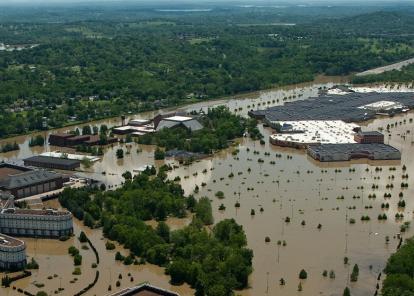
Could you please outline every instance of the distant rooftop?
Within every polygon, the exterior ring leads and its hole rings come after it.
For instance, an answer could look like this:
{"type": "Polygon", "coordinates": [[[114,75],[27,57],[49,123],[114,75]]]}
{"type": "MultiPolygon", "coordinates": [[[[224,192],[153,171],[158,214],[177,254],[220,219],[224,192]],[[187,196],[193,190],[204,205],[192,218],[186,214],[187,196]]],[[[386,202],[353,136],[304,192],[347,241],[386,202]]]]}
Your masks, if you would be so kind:
{"type": "Polygon", "coordinates": [[[133,124],[136,123],[141,124],[145,124],[150,122],[150,120],[146,119],[131,119],[129,122],[129,124],[133,124]]]}
{"type": "Polygon", "coordinates": [[[358,133],[364,136],[383,136],[383,134],[381,132],[377,131],[362,131],[358,133]]]}
{"type": "Polygon", "coordinates": [[[149,284],[146,283],[141,285],[134,287],[127,288],[115,293],[109,295],[112,296],[180,296],[179,294],[174,292],[170,291],[157,287],[153,286],[149,284]]]}
{"type": "Polygon", "coordinates": [[[355,129],[359,128],[359,126],[352,123],[348,123],[338,120],[309,120],[307,121],[284,121],[279,123],[284,127],[285,127],[284,132],[276,134],[270,136],[271,140],[285,142],[304,144],[319,143],[323,144],[328,143],[355,143],[354,137],[355,133],[355,129]]]}
{"type": "Polygon", "coordinates": [[[310,145],[308,149],[320,154],[345,153],[354,153],[359,151],[362,152],[374,153],[389,152],[399,152],[399,150],[389,145],[376,143],[372,144],[362,144],[357,143],[353,144],[332,144],[314,145],[310,145]]]}
{"type": "Polygon", "coordinates": [[[32,171],[29,171],[18,174],[8,176],[0,180],[0,188],[3,188],[9,190],[16,188],[28,186],[35,184],[52,180],[59,178],[61,175],[51,172],[43,170],[36,170],[32,171]]]}
{"type": "Polygon", "coordinates": [[[191,117],[183,116],[173,116],[171,117],[165,118],[164,120],[174,121],[181,122],[191,120],[193,119],[191,117]]]}
{"type": "MultiPolygon", "coordinates": [[[[391,102],[395,106],[403,106],[409,109],[414,107],[414,93],[406,92],[397,92],[379,93],[375,92],[363,93],[355,93],[340,95],[335,95],[328,94],[292,102],[288,102],[281,106],[276,106],[263,110],[250,111],[248,115],[258,118],[264,118],[269,121],[284,121],[307,120],[342,120],[348,122],[358,122],[374,118],[379,110],[368,108],[361,108],[370,104],[377,105],[384,101],[391,102]]],[[[396,109],[388,112],[399,112],[404,110],[396,109]]]]}
{"type": "Polygon", "coordinates": [[[189,117],[179,116],[172,116],[174,117],[169,117],[161,120],[157,126],[156,130],[158,131],[164,128],[172,128],[178,126],[183,126],[191,130],[191,131],[195,131],[203,129],[203,126],[197,119],[189,117]]]}
{"type": "Polygon", "coordinates": [[[71,159],[55,157],[45,156],[40,155],[38,156],[34,156],[24,159],[24,161],[29,161],[36,162],[53,164],[64,165],[71,165],[80,163],[80,161],[71,159]]]}
{"type": "Polygon", "coordinates": [[[7,177],[11,175],[14,175],[22,173],[22,172],[31,171],[31,169],[26,167],[16,165],[7,163],[0,163],[0,183],[2,179],[7,177]]]}
{"type": "Polygon", "coordinates": [[[0,233],[0,246],[10,247],[14,247],[22,245],[26,244],[24,242],[18,239],[5,235],[0,233]]]}

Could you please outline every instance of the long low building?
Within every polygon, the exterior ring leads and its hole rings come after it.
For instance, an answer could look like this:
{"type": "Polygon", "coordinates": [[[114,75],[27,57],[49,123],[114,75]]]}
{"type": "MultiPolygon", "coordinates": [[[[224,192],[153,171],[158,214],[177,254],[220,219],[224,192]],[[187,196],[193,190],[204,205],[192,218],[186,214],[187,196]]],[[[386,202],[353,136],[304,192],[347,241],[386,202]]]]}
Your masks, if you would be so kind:
{"type": "MultiPolygon", "coordinates": [[[[49,144],[53,146],[66,147],[72,147],[84,145],[87,146],[93,146],[102,145],[99,135],[78,135],[67,133],[59,133],[55,134],[51,134],[49,137],[49,144]]],[[[118,139],[113,137],[108,137],[105,142],[105,145],[114,143],[118,142],[118,139]]]]}
{"type": "Polygon", "coordinates": [[[66,170],[75,170],[75,169],[80,167],[80,160],[75,160],[71,159],[54,157],[45,156],[37,155],[39,156],[34,156],[27,158],[23,160],[25,165],[28,166],[40,167],[45,168],[53,169],[66,170]]]}
{"type": "Polygon", "coordinates": [[[148,133],[152,133],[155,132],[154,126],[152,125],[137,126],[133,125],[125,125],[127,126],[116,127],[112,130],[114,134],[124,135],[127,134],[139,134],[143,135],[148,133]]]}
{"type": "Polygon", "coordinates": [[[271,127],[276,129],[278,133],[269,136],[269,141],[274,145],[298,148],[305,148],[311,144],[351,143],[355,143],[354,137],[356,132],[361,129],[358,125],[351,123],[346,123],[340,120],[309,120],[305,121],[271,122],[271,127]]]}
{"type": "Polygon", "coordinates": [[[72,214],[67,211],[60,211],[52,209],[39,210],[37,209],[21,209],[12,207],[12,208],[3,209],[0,213],[0,233],[16,236],[36,237],[57,238],[64,236],[70,236],[73,232],[73,227],[72,214]]]}
{"type": "Polygon", "coordinates": [[[399,150],[389,145],[376,143],[372,144],[361,144],[357,143],[355,144],[333,144],[313,145],[309,145],[307,149],[307,153],[313,158],[319,161],[324,162],[344,161],[348,161],[354,159],[360,159],[364,158],[372,160],[401,160],[401,154],[399,150]]]}
{"type": "Polygon", "coordinates": [[[0,163],[0,190],[6,191],[13,195],[17,199],[27,197],[51,191],[62,188],[65,181],[66,181],[64,176],[50,171],[42,170],[33,170],[26,167],[5,163],[0,163]]]}
{"type": "Polygon", "coordinates": [[[279,121],[318,120],[342,120],[346,122],[359,122],[375,118],[378,113],[396,114],[414,108],[414,93],[406,92],[397,92],[379,93],[375,92],[363,93],[351,92],[342,95],[334,94],[327,94],[302,100],[284,103],[284,105],[271,107],[265,110],[252,110],[248,112],[250,116],[258,119],[262,119],[266,122],[279,121]],[[383,101],[390,102],[384,105],[383,101]],[[393,104],[391,109],[391,103],[393,104]]]}

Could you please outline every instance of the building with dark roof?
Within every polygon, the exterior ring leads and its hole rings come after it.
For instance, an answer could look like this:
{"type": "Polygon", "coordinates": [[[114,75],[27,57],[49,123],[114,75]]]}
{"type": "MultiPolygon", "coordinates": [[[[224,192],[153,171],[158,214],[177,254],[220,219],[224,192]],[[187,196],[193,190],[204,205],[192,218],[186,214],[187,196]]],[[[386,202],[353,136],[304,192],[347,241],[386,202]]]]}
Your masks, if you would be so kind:
{"type": "Polygon", "coordinates": [[[399,150],[389,145],[381,144],[373,143],[375,144],[361,144],[357,143],[355,144],[331,144],[313,145],[309,145],[307,149],[307,153],[313,158],[322,162],[347,161],[354,159],[360,159],[364,158],[372,160],[401,160],[401,154],[399,150]]]}
{"type": "Polygon", "coordinates": [[[367,131],[363,132],[361,131],[356,134],[355,133],[354,140],[358,143],[363,144],[367,144],[378,143],[383,144],[384,142],[384,135],[381,133],[377,131],[367,131]]]}
{"type": "Polygon", "coordinates": [[[69,159],[65,158],[61,158],[45,156],[39,156],[41,155],[37,156],[34,156],[27,158],[23,160],[25,165],[28,166],[40,167],[45,168],[53,169],[66,170],[75,170],[75,169],[80,167],[80,160],[69,159]]]}
{"type": "MultiPolygon", "coordinates": [[[[65,147],[73,147],[81,145],[92,146],[101,145],[100,139],[99,135],[78,135],[62,133],[55,134],[51,134],[49,137],[49,144],[54,146],[65,147]]],[[[116,143],[119,139],[112,137],[108,137],[105,144],[116,143]]]]}
{"type": "Polygon", "coordinates": [[[8,163],[3,162],[1,163],[0,164],[0,181],[10,175],[12,175],[19,174],[24,172],[31,171],[31,169],[29,168],[24,167],[8,163]]]}
{"type": "Polygon", "coordinates": [[[62,133],[58,133],[56,134],[51,134],[49,137],[49,144],[54,146],[65,147],[66,145],[66,140],[74,136],[73,134],[62,133]]]}
{"type": "Polygon", "coordinates": [[[169,129],[172,128],[183,127],[188,129],[192,131],[196,131],[200,130],[204,127],[203,126],[198,120],[191,117],[183,116],[173,116],[171,117],[163,118],[159,123],[156,128],[156,132],[165,128],[169,129]]]}
{"type": "Polygon", "coordinates": [[[407,92],[381,93],[374,92],[366,93],[358,93],[354,92],[341,95],[331,94],[327,94],[302,100],[284,103],[284,105],[271,107],[265,110],[248,111],[250,116],[258,119],[262,119],[266,122],[288,121],[309,120],[342,120],[346,122],[359,122],[375,118],[377,113],[381,113],[394,114],[399,113],[414,107],[414,93],[407,92]],[[365,107],[383,101],[392,102],[399,107],[388,108],[384,110],[369,108],[365,107]]]}
{"type": "Polygon", "coordinates": [[[64,177],[60,174],[43,170],[31,170],[30,168],[13,165],[5,163],[1,163],[0,166],[0,189],[11,194],[17,199],[39,194],[62,188],[64,181],[64,177]]]}
{"type": "Polygon", "coordinates": [[[110,296],[180,296],[178,293],[170,291],[154,286],[151,285],[147,283],[146,283],[133,287],[127,288],[109,295],[110,296]]]}

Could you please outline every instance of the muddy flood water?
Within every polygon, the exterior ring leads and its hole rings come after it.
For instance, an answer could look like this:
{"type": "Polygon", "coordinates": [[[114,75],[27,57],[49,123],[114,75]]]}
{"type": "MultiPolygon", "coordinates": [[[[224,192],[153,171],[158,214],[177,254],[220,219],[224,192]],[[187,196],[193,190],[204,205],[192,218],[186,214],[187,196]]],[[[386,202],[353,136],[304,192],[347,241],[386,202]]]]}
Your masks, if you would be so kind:
{"type": "MultiPolygon", "coordinates": [[[[254,252],[253,269],[248,289],[235,292],[243,296],[264,295],[290,296],[295,295],[341,295],[346,285],[354,296],[373,295],[379,272],[384,268],[387,259],[397,248],[401,224],[412,221],[414,207],[412,178],[414,174],[414,113],[410,112],[396,116],[379,118],[363,124],[365,130],[383,130],[387,142],[402,151],[402,161],[358,161],[322,164],[309,158],[304,151],[277,147],[268,143],[268,136],[272,133],[272,129],[260,127],[266,141],[265,145],[247,138],[239,139],[233,147],[187,166],[182,166],[172,159],[155,162],[153,155],[154,147],[135,144],[118,144],[106,148],[103,158],[78,174],[103,181],[111,188],[119,187],[122,180],[121,174],[147,164],[171,163],[180,166],[169,173],[171,179],[179,176],[186,194],[193,194],[196,184],[200,188],[195,197],[208,196],[212,201],[215,222],[228,218],[234,218],[245,230],[249,246],[254,252]],[[358,281],[352,284],[348,278],[355,263],[360,269],[358,281]],[[115,153],[119,145],[127,152],[123,160],[116,160],[115,153]],[[309,276],[306,280],[299,280],[299,271],[304,268],[309,276]],[[398,208],[397,202],[402,199],[407,203],[405,209],[398,208]],[[218,199],[214,194],[218,191],[224,191],[224,199],[218,199]],[[404,219],[395,219],[396,213],[404,213],[404,219]],[[379,221],[377,217],[385,213],[388,219],[379,221]],[[401,182],[409,183],[409,187],[402,189],[401,182]],[[361,221],[361,216],[369,216],[369,221],[361,221]],[[390,204],[388,209],[380,207],[384,203],[390,204]],[[344,265],[344,257],[349,257],[349,263],[344,265]],[[225,205],[225,210],[219,211],[220,204],[225,205]],[[285,285],[280,285],[280,278],[285,279],[285,285]],[[384,198],[384,193],[390,193],[391,197],[384,198]],[[299,282],[302,286],[302,291],[298,291],[299,282]],[[401,177],[408,173],[408,180],[401,177]],[[266,237],[270,237],[270,242],[265,242],[266,237]],[[328,276],[322,276],[326,269],[328,276]]],[[[75,220],[75,234],[85,231],[99,253],[100,262],[96,269],[91,266],[96,260],[92,249],[85,249],[75,236],[66,242],[41,239],[23,239],[27,245],[27,256],[36,259],[41,268],[30,277],[11,284],[35,294],[42,289],[52,296],[60,287],[64,288],[58,295],[73,295],[93,281],[97,269],[100,274],[98,282],[86,295],[106,295],[123,288],[147,281],[156,285],[179,292],[182,296],[193,295],[193,290],[188,286],[171,286],[162,268],[151,265],[133,265],[127,266],[115,261],[115,251],[120,250],[125,256],[128,252],[120,246],[111,251],[105,249],[105,240],[100,229],[91,230],[75,220]],[[66,250],[72,245],[76,246],[83,257],[80,276],[72,275],[74,269],[73,260],[66,250]],[[121,285],[116,287],[117,280],[121,285]]],[[[184,110],[196,110],[226,103],[232,111],[245,116],[248,110],[281,104],[285,101],[304,99],[317,94],[319,89],[333,86],[334,81],[256,93],[229,100],[201,103],[182,108],[184,110]]],[[[21,150],[0,155],[2,159],[13,161],[45,151],[53,151],[59,149],[47,146],[33,149],[28,147],[29,136],[5,140],[20,143],[21,150]]],[[[174,230],[191,222],[187,219],[168,219],[168,223],[174,230]]],[[[0,295],[21,295],[17,290],[0,288],[0,295]]],[[[93,123],[111,126],[119,124],[120,120],[114,119],[93,123]]],[[[414,225],[400,235],[405,238],[413,235],[414,225]]],[[[136,117],[151,117],[153,113],[146,113],[136,117]]],[[[59,207],[58,201],[47,202],[55,207],[59,207]]]]}

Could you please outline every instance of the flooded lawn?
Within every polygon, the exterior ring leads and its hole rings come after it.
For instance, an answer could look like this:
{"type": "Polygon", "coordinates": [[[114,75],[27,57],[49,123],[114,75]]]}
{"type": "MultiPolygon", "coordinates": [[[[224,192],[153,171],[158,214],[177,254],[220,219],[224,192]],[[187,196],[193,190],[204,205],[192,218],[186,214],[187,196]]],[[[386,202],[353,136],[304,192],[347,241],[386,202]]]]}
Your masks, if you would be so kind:
{"type": "MultiPolygon", "coordinates": [[[[391,117],[380,118],[364,124],[364,130],[377,130],[383,127],[387,142],[402,151],[402,161],[358,161],[322,164],[308,157],[304,151],[271,146],[267,140],[271,130],[261,127],[267,143],[262,145],[247,138],[239,139],[234,146],[213,156],[184,167],[171,159],[165,161],[179,166],[168,174],[171,179],[179,176],[186,194],[194,193],[196,197],[208,196],[212,201],[215,222],[228,218],[233,218],[244,227],[250,248],[254,250],[253,271],[250,280],[250,288],[236,293],[247,296],[260,295],[278,295],[282,296],[301,295],[341,295],[346,285],[354,296],[373,295],[379,273],[384,267],[387,259],[396,249],[399,242],[397,235],[403,222],[412,220],[414,201],[410,198],[413,194],[412,177],[414,173],[414,122],[414,112],[391,117]],[[355,263],[360,270],[358,282],[349,282],[349,276],[355,263]],[[307,279],[299,281],[300,269],[307,271],[307,279]],[[406,208],[397,208],[399,200],[405,200],[406,208]],[[409,188],[401,189],[401,182],[409,184],[409,188]],[[378,220],[379,214],[387,216],[387,220],[378,220]],[[405,215],[402,219],[395,219],[396,213],[405,215]],[[387,124],[396,125],[386,133],[387,124]],[[370,220],[361,221],[362,216],[368,216],[370,220]],[[298,292],[298,286],[301,281],[302,291],[298,292]],[[286,285],[279,285],[282,277],[286,285]],[[350,261],[344,265],[345,256],[350,261]],[[221,190],[224,197],[216,193],[221,190]],[[385,193],[392,196],[384,198],[385,193]],[[401,177],[408,174],[408,179],[401,177]]],[[[86,295],[106,295],[110,284],[113,291],[146,281],[178,292],[182,295],[193,295],[193,290],[187,286],[172,287],[163,269],[152,265],[124,265],[114,260],[116,251],[120,250],[124,255],[129,254],[119,246],[110,251],[106,250],[101,230],[91,230],[75,222],[75,234],[84,230],[100,254],[100,263],[96,269],[90,266],[96,261],[92,250],[84,250],[76,237],[64,242],[50,240],[26,239],[28,256],[36,258],[41,268],[31,276],[12,284],[33,293],[42,289],[51,294],[60,287],[64,288],[60,295],[72,295],[93,281],[97,269],[100,274],[98,282],[86,295]],[[73,276],[73,261],[67,251],[70,245],[75,245],[83,255],[82,276],[73,276]],[[36,282],[46,285],[40,289],[35,286],[36,282]],[[115,287],[118,280],[121,286],[115,287]]],[[[104,181],[110,188],[121,185],[123,172],[148,164],[162,165],[164,161],[154,161],[153,155],[154,147],[131,144],[119,144],[127,152],[123,160],[117,160],[115,154],[118,144],[106,149],[103,159],[83,171],[84,175],[104,181]]],[[[301,99],[317,94],[319,88],[333,85],[328,84],[259,93],[236,100],[192,105],[189,109],[197,110],[221,103],[227,103],[231,109],[245,115],[248,110],[281,104],[286,100],[301,99]]],[[[42,151],[26,147],[29,137],[19,137],[15,140],[23,145],[20,151],[3,154],[6,159],[22,158],[42,151]]],[[[169,219],[168,224],[174,229],[184,227],[190,220],[169,219]]],[[[18,295],[17,291],[10,289],[0,289],[0,295],[18,295]]],[[[401,235],[407,237],[414,235],[411,227],[401,235]]],[[[118,124],[115,119],[104,124],[118,124]]],[[[149,221],[149,225],[156,225],[155,221],[149,221]]],[[[41,148],[47,150],[52,147],[41,148]]]]}

